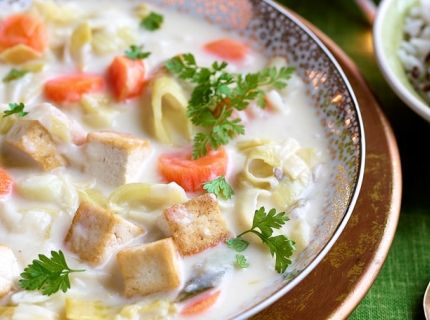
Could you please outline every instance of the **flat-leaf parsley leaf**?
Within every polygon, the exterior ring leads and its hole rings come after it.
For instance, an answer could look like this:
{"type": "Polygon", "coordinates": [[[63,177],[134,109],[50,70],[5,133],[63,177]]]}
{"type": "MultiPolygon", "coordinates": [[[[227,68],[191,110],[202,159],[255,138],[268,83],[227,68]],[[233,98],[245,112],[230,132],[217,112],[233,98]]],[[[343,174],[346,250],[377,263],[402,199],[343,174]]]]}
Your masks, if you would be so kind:
{"type": "Polygon", "coordinates": [[[215,179],[204,183],[203,188],[209,192],[210,193],[214,193],[217,197],[221,196],[225,198],[226,199],[230,199],[234,193],[232,188],[230,186],[225,179],[225,176],[221,176],[215,179]]]}
{"type": "Polygon", "coordinates": [[[236,254],[236,261],[238,265],[242,268],[246,268],[250,265],[249,264],[244,255],[238,254],[236,254]]]}
{"type": "Polygon", "coordinates": [[[152,53],[148,52],[142,52],[140,47],[139,47],[135,45],[132,45],[131,44],[129,52],[127,49],[125,52],[125,56],[132,60],[148,58],[147,57],[152,53]]]}
{"type": "Polygon", "coordinates": [[[154,12],[150,12],[150,14],[145,18],[141,21],[140,26],[150,31],[154,31],[160,28],[162,24],[164,19],[163,16],[154,12]]]}
{"type": "Polygon", "coordinates": [[[3,118],[7,116],[9,116],[13,114],[17,114],[18,116],[22,117],[28,114],[28,112],[23,111],[25,107],[26,106],[22,103],[16,104],[18,103],[8,103],[10,110],[4,110],[4,113],[3,118]]]}
{"type": "Polygon", "coordinates": [[[253,233],[259,237],[269,248],[272,257],[275,256],[275,268],[277,272],[281,273],[285,272],[286,269],[291,263],[290,257],[295,249],[294,242],[284,235],[272,236],[273,232],[273,229],[280,229],[289,219],[284,212],[276,213],[276,209],[271,209],[267,214],[263,206],[260,209],[255,211],[252,228],[243,232],[233,239],[226,240],[227,244],[238,252],[243,251],[247,247],[248,242],[239,238],[248,233],[253,233]],[[257,228],[261,231],[256,230],[257,228]]]}
{"type": "Polygon", "coordinates": [[[210,68],[198,66],[192,54],[187,53],[169,59],[164,63],[167,68],[179,78],[195,84],[192,94],[187,107],[187,115],[194,125],[209,129],[204,132],[200,132],[194,137],[192,158],[196,159],[207,154],[209,145],[214,150],[228,143],[233,136],[246,133],[239,117],[231,118],[235,109],[239,111],[246,109],[251,101],[256,100],[258,106],[264,109],[265,105],[263,86],[271,85],[278,89],[286,87],[286,82],[294,72],[294,67],[283,67],[278,70],[274,67],[264,69],[258,73],[240,74],[231,74],[225,71],[228,62],[214,62],[210,68]]]}
{"type": "Polygon", "coordinates": [[[50,295],[60,290],[66,292],[71,287],[68,275],[73,272],[83,272],[86,270],[73,270],[68,267],[63,252],[60,250],[59,252],[51,251],[52,258],[49,258],[42,254],[38,254],[39,260],[33,260],[32,264],[28,265],[20,275],[19,286],[27,290],[42,290],[42,295],[50,295]]]}

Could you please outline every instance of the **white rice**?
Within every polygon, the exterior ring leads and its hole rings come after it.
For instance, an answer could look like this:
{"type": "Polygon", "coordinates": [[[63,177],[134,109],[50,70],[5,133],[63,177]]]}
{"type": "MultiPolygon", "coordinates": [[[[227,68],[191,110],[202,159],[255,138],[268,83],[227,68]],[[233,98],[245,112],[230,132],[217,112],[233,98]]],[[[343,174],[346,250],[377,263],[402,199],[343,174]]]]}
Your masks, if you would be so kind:
{"type": "Polygon", "coordinates": [[[403,29],[403,38],[398,51],[398,56],[403,66],[410,81],[416,89],[429,104],[430,102],[430,0],[420,0],[419,4],[411,9],[405,20],[405,23],[403,29]]]}

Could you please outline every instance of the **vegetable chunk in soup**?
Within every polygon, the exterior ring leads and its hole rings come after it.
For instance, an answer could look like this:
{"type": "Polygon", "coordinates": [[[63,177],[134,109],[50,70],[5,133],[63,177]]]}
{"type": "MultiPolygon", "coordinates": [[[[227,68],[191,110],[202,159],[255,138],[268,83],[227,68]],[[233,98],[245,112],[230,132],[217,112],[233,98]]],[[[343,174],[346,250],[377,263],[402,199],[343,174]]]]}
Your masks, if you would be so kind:
{"type": "Polygon", "coordinates": [[[101,2],[77,1],[57,2],[36,0],[26,9],[10,7],[0,20],[1,119],[0,123],[0,313],[3,319],[83,319],[158,319],[203,317],[207,319],[226,318],[235,306],[245,304],[274,282],[281,279],[291,263],[307,246],[318,222],[323,204],[323,191],[327,186],[328,146],[300,78],[284,57],[268,57],[236,34],[154,5],[124,1],[101,2]]]}

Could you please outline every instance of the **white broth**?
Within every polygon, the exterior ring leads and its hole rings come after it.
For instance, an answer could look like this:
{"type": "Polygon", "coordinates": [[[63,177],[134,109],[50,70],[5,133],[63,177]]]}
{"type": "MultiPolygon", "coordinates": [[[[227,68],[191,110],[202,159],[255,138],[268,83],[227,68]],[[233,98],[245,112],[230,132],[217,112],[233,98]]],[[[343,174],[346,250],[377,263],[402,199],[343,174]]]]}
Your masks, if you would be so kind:
{"type": "MultiPolygon", "coordinates": [[[[0,199],[0,244],[9,248],[16,259],[16,264],[2,268],[0,249],[0,285],[11,279],[11,288],[0,300],[0,312],[9,312],[9,319],[31,318],[38,314],[44,319],[74,319],[85,302],[98,303],[102,318],[123,319],[169,318],[182,319],[194,318],[217,319],[226,318],[238,305],[245,305],[283,275],[275,270],[275,259],[257,236],[247,234],[243,238],[251,243],[242,253],[250,265],[245,268],[238,267],[236,252],[223,241],[201,252],[189,255],[177,254],[177,265],[180,284],[176,288],[127,297],[124,278],[116,254],[124,249],[172,237],[163,211],[173,206],[173,198],[180,204],[203,195],[207,191],[187,192],[179,185],[166,180],[160,172],[159,156],[175,152],[183,153],[192,146],[192,141],[183,134],[183,120],[168,118],[167,99],[162,100],[165,123],[170,133],[178,132],[169,145],[156,136],[152,101],[154,84],[165,61],[181,54],[192,53],[198,65],[210,67],[212,62],[224,60],[204,50],[204,45],[218,39],[232,39],[241,43],[240,36],[203,21],[196,20],[165,8],[147,5],[147,10],[163,15],[163,22],[158,30],[152,31],[139,27],[143,14],[143,7],[127,1],[104,2],[88,1],[69,1],[60,5],[45,1],[36,1],[27,11],[41,19],[49,31],[49,46],[39,58],[16,64],[0,61],[0,74],[4,77],[13,69],[42,68],[36,72],[32,70],[16,80],[0,83],[0,99],[3,104],[2,111],[9,110],[8,104],[23,102],[28,113],[22,117],[15,115],[2,118],[0,123],[2,155],[1,166],[13,180],[13,191],[0,199]],[[84,200],[106,209],[145,231],[110,250],[107,258],[97,264],[87,261],[65,241],[77,209],[84,200]],[[114,131],[150,141],[150,153],[141,159],[125,184],[138,183],[155,188],[147,199],[113,201],[112,194],[123,183],[111,182],[115,168],[103,167],[103,163],[92,165],[88,152],[88,133],[114,131]],[[69,268],[86,272],[69,273],[71,288],[64,292],[59,291],[51,295],[43,295],[41,290],[25,290],[19,286],[20,274],[41,254],[48,256],[59,250],[63,252],[69,268]],[[130,49],[130,45],[142,46],[144,52],[150,52],[150,56],[144,59],[146,83],[142,93],[135,97],[119,102],[115,100],[107,70],[115,57],[130,49]],[[22,163],[10,144],[13,134],[20,135],[26,120],[35,121],[47,129],[58,154],[65,159],[64,164],[52,169],[43,169],[33,161],[22,163]],[[79,73],[98,74],[104,81],[103,91],[85,96],[104,99],[109,103],[86,106],[82,99],[72,103],[55,102],[48,97],[43,87],[46,82],[61,75],[79,73]],[[203,274],[220,278],[211,289],[180,303],[177,297],[191,279],[199,278],[203,274]],[[70,38],[74,30],[85,21],[89,26],[93,41],[81,47],[78,59],[71,54],[70,38]],[[182,310],[201,297],[220,291],[213,306],[195,315],[180,314],[182,310]],[[93,42],[103,31],[110,35],[109,48],[105,52],[93,42]],[[123,31],[134,40],[126,42],[123,31]],[[54,19],[51,10],[63,15],[54,19]]],[[[282,234],[294,241],[296,249],[290,259],[294,259],[307,245],[321,217],[324,191],[328,185],[329,158],[327,141],[301,79],[294,73],[284,89],[265,87],[267,109],[262,109],[252,101],[246,110],[239,113],[245,127],[245,135],[236,135],[224,146],[228,156],[226,179],[235,192],[231,199],[215,198],[231,239],[250,228],[255,210],[264,207],[267,213],[272,208],[285,213],[291,219],[273,234],[282,234]],[[267,163],[270,154],[276,154],[280,161],[277,165],[267,163]]],[[[252,46],[241,61],[228,61],[227,72],[237,74],[258,72],[268,66],[287,67],[283,58],[268,58],[252,46]]],[[[189,100],[193,87],[165,69],[163,76],[173,79],[182,94],[189,100]]],[[[25,135],[24,152],[38,147],[25,135]]],[[[3,19],[23,9],[10,7],[10,12],[2,12],[3,19]]],[[[199,130],[192,124],[191,139],[199,130]]],[[[91,234],[92,230],[78,229],[82,233],[91,234]]]]}

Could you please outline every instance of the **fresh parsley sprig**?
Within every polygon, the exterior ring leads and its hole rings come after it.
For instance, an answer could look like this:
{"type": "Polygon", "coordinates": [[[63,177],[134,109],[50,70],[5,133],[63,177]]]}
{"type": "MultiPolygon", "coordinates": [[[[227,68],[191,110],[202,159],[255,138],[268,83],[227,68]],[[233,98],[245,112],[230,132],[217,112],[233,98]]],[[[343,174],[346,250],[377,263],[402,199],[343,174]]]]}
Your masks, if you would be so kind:
{"type": "Polygon", "coordinates": [[[17,114],[18,116],[22,117],[28,114],[29,113],[24,111],[25,105],[22,103],[8,103],[10,110],[4,110],[4,113],[3,118],[9,116],[13,114],[17,114]]]}
{"type": "Polygon", "coordinates": [[[154,31],[160,28],[164,20],[163,16],[160,14],[154,12],[150,12],[148,16],[141,21],[140,26],[147,30],[152,31],[154,31]]]}
{"type": "Polygon", "coordinates": [[[222,197],[226,199],[230,199],[234,193],[233,190],[226,180],[224,175],[212,180],[204,183],[203,188],[208,191],[206,192],[213,193],[218,197],[222,196],[222,197]]]}
{"type": "Polygon", "coordinates": [[[264,69],[258,73],[240,74],[231,74],[225,71],[228,62],[214,62],[210,68],[198,66],[192,54],[188,53],[168,59],[164,64],[167,68],[179,78],[196,84],[191,95],[187,108],[187,115],[194,125],[207,128],[205,132],[200,132],[194,137],[192,158],[196,159],[207,154],[209,146],[216,151],[222,145],[227,144],[235,135],[244,134],[245,130],[240,118],[231,119],[234,110],[240,111],[246,109],[251,101],[255,100],[261,108],[265,107],[265,93],[262,87],[271,85],[280,90],[286,86],[286,82],[292,75],[294,68],[290,67],[283,67],[278,70],[274,67],[264,69]]]}
{"type": "Polygon", "coordinates": [[[23,288],[27,290],[42,290],[42,295],[50,295],[60,290],[66,292],[71,287],[68,275],[73,272],[83,272],[86,270],[73,270],[68,267],[63,252],[60,250],[59,252],[51,251],[52,258],[49,258],[42,254],[38,254],[39,260],[33,260],[32,264],[28,265],[21,274],[21,279],[18,284],[23,288]]]}
{"type": "MultiPolygon", "coordinates": [[[[284,212],[276,213],[276,209],[272,209],[266,214],[264,207],[259,208],[261,209],[255,211],[253,222],[251,229],[244,231],[235,238],[226,240],[227,244],[238,252],[242,252],[248,247],[249,243],[240,238],[247,233],[253,233],[259,237],[269,248],[272,257],[275,256],[275,268],[277,272],[281,273],[285,272],[286,269],[291,263],[290,257],[295,249],[294,242],[284,235],[272,236],[273,232],[273,229],[280,229],[289,219],[284,212]],[[256,230],[257,228],[261,231],[256,230]]],[[[243,264],[243,256],[237,254],[236,259],[239,265],[243,264]]]]}
{"type": "Polygon", "coordinates": [[[20,70],[13,68],[12,68],[8,74],[4,77],[2,81],[5,82],[10,82],[17,79],[21,78],[29,72],[30,71],[24,70],[20,70]]]}
{"type": "Polygon", "coordinates": [[[130,48],[130,50],[126,50],[124,55],[132,60],[143,59],[148,57],[151,53],[149,52],[142,52],[140,47],[139,47],[135,45],[131,45],[130,48]]]}

